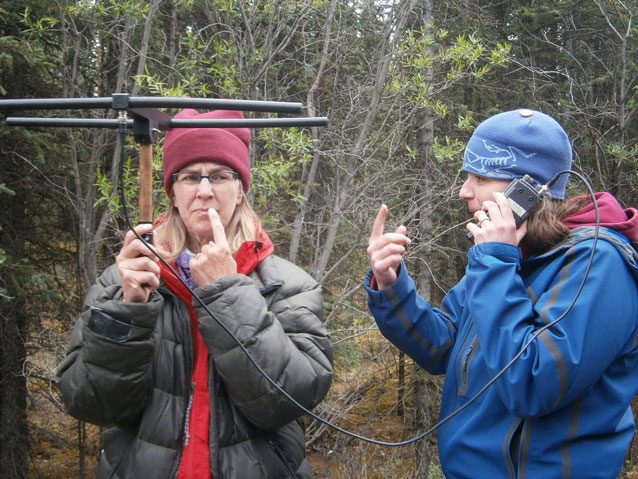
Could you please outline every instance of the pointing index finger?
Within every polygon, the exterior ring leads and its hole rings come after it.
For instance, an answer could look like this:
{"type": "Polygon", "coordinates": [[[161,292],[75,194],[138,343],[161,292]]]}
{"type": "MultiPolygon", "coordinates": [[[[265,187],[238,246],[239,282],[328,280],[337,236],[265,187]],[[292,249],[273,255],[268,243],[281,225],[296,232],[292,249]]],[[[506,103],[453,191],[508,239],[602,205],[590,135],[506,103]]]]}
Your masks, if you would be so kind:
{"type": "Polygon", "coordinates": [[[371,234],[371,238],[379,237],[383,235],[385,220],[387,215],[388,209],[386,205],[382,204],[375,218],[373,225],[371,234]]]}
{"type": "Polygon", "coordinates": [[[217,212],[214,208],[208,208],[208,214],[209,218],[213,232],[214,237],[214,241],[217,245],[224,246],[228,245],[224,227],[221,221],[217,212]]]}

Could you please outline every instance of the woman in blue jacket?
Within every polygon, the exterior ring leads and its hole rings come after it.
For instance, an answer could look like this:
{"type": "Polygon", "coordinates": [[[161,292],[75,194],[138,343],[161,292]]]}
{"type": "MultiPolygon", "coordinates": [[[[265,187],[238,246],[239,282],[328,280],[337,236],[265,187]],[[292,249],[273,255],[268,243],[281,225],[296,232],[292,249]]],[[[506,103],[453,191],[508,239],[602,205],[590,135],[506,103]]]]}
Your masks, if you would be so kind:
{"type": "Polygon", "coordinates": [[[382,205],[374,224],[367,251],[372,266],[365,279],[370,308],[383,335],[428,371],[445,376],[440,418],[464,406],[529,343],[522,355],[478,398],[438,429],[438,444],[442,468],[447,478],[614,478],[621,472],[625,454],[634,434],[634,421],[630,404],[638,389],[638,219],[637,209],[623,209],[609,193],[597,193],[601,228],[592,266],[580,292],[594,243],[596,213],[589,196],[564,200],[567,175],[563,175],[550,188],[537,210],[516,230],[511,204],[502,193],[511,180],[528,174],[539,184],[547,184],[556,173],[570,168],[572,157],[570,142],[562,127],[552,118],[538,111],[520,110],[497,114],[480,124],[467,145],[463,167],[468,176],[459,193],[476,222],[467,225],[474,238],[464,278],[447,294],[439,310],[420,297],[401,257],[410,241],[403,225],[392,232],[383,233],[387,207],[382,205]],[[561,320],[538,334],[540,329],[563,315],[561,320]]]}

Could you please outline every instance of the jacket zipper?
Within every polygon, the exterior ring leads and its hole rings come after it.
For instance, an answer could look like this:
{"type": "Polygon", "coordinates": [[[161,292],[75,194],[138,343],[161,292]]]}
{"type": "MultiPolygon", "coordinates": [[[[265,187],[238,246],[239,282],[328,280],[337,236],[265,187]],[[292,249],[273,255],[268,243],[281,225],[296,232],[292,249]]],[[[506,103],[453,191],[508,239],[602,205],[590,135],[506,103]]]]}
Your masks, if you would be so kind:
{"type": "Polygon", "coordinates": [[[462,356],[461,363],[459,366],[459,384],[457,390],[457,396],[464,396],[468,393],[469,373],[470,364],[476,351],[478,337],[475,335],[469,335],[466,344],[469,343],[466,347],[465,351],[462,356]]]}
{"type": "Polygon", "coordinates": [[[218,437],[216,433],[218,430],[218,425],[216,421],[217,417],[215,409],[217,407],[216,400],[218,392],[215,388],[216,382],[216,372],[213,363],[211,354],[209,357],[209,377],[208,381],[210,408],[209,439],[209,443],[210,465],[213,479],[218,476],[218,437]]]}
{"type": "Polygon", "coordinates": [[[463,390],[466,390],[467,386],[468,379],[468,375],[469,357],[470,357],[473,350],[474,345],[470,344],[464,356],[462,371],[462,383],[461,385],[463,390]]]}
{"type": "Polygon", "coordinates": [[[292,469],[289,463],[278,446],[273,439],[269,438],[268,437],[267,442],[270,446],[275,454],[276,454],[283,464],[289,475],[292,479],[296,479],[298,476],[292,469]]]}
{"type": "Polygon", "coordinates": [[[187,407],[185,416],[184,435],[184,445],[188,447],[190,439],[190,434],[189,430],[190,426],[190,415],[194,399],[194,395],[195,383],[191,381],[190,393],[187,407]]]}
{"type": "Polygon", "coordinates": [[[507,455],[506,453],[509,472],[511,478],[518,478],[519,476],[522,435],[521,426],[524,430],[524,422],[521,418],[517,418],[516,424],[511,430],[510,436],[506,438],[507,455]],[[513,458],[512,455],[512,447],[515,446],[514,453],[517,457],[513,458]],[[517,444],[512,443],[516,440],[517,444]]]}
{"type": "MultiPolygon", "coordinates": [[[[190,319],[184,329],[186,334],[184,334],[185,340],[185,367],[184,367],[186,375],[186,390],[191,391],[190,387],[193,367],[191,361],[193,350],[193,346],[191,338],[192,336],[190,325],[190,319]]],[[[183,440],[181,440],[182,447],[178,448],[172,471],[170,477],[177,479],[179,468],[183,454],[183,440]]],[[[180,301],[171,291],[171,295],[178,310],[180,309],[180,301]]],[[[189,410],[192,402],[192,391],[187,404],[187,410],[189,410]]],[[[184,425],[184,431],[188,426],[188,422],[187,419],[184,425]]],[[[187,308],[185,317],[190,318],[189,313],[187,308]]]]}

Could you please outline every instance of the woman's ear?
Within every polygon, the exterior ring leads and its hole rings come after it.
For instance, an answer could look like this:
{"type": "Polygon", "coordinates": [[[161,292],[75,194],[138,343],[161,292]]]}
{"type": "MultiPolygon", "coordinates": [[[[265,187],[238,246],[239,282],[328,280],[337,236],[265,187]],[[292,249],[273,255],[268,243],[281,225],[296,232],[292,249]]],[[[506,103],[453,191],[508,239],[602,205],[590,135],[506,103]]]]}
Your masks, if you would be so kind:
{"type": "Polygon", "coordinates": [[[240,185],[240,186],[238,189],[236,201],[236,206],[237,206],[242,203],[241,202],[244,195],[243,188],[244,187],[240,185]]]}

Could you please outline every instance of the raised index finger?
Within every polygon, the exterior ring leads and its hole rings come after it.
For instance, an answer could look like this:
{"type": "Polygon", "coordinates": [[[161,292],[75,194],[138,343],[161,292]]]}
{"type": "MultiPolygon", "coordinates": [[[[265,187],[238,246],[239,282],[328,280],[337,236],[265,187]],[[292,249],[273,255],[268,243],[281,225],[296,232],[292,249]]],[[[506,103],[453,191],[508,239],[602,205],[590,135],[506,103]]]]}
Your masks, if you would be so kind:
{"type": "Polygon", "coordinates": [[[384,229],[385,220],[387,215],[388,209],[386,205],[382,204],[375,218],[372,229],[371,235],[371,239],[379,237],[383,235],[384,229]]]}
{"type": "Polygon", "coordinates": [[[210,220],[213,232],[215,245],[216,244],[223,247],[228,247],[228,244],[225,232],[225,229],[221,221],[217,212],[214,208],[209,208],[208,211],[209,220],[210,220]]]}

